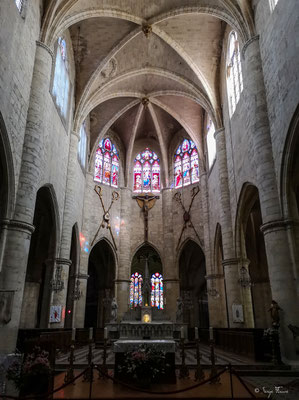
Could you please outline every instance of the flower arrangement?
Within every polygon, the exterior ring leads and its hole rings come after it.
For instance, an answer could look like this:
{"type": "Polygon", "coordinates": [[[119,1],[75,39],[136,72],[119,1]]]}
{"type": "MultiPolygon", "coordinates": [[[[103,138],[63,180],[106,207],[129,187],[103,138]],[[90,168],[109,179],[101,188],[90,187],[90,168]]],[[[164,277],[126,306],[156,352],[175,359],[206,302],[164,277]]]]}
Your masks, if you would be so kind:
{"type": "Polygon", "coordinates": [[[148,386],[152,382],[156,380],[158,376],[162,376],[165,372],[167,365],[165,361],[165,352],[154,349],[153,348],[140,346],[136,351],[130,352],[125,353],[123,362],[121,366],[119,366],[119,371],[124,379],[137,383],[142,386],[148,386]]]}
{"type": "Polygon", "coordinates": [[[49,353],[43,350],[39,347],[35,347],[32,353],[27,355],[23,364],[19,362],[14,363],[8,368],[7,373],[7,379],[13,381],[16,387],[16,388],[20,390],[22,394],[29,394],[44,393],[48,390],[49,380],[52,371],[50,366],[49,359],[49,353]]]}

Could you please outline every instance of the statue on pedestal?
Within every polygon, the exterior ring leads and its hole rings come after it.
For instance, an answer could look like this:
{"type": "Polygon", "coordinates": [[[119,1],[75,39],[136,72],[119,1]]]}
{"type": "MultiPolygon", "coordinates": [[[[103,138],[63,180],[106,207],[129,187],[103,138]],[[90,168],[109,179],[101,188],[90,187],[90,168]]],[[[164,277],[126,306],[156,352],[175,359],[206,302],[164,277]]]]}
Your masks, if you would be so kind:
{"type": "Polygon", "coordinates": [[[272,327],[275,328],[279,328],[280,324],[280,320],[279,311],[282,311],[282,309],[281,309],[276,301],[272,300],[271,305],[268,311],[270,312],[272,321],[272,327]]]}
{"type": "Polygon", "coordinates": [[[117,316],[118,306],[116,300],[116,299],[114,296],[111,303],[111,322],[116,322],[117,320],[117,316]]]}

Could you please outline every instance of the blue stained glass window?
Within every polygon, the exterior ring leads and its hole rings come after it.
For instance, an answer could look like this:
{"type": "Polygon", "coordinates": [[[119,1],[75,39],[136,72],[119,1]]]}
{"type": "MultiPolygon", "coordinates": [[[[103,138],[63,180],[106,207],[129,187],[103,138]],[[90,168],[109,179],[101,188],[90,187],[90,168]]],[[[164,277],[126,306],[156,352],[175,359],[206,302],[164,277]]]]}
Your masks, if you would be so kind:
{"type": "Polygon", "coordinates": [[[157,307],[158,309],[162,309],[164,308],[163,295],[163,279],[162,275],[158,273],[154,273],[151,278],[151,283],[152,287],[151,294],[151,306],[153,307],[157,307]]]}
{"type": "Polygon", "coordinates": [[[175,153],[174,166],[174,184],[175,188],[179,188],[183,186],[187,186],[191,184],[199,182],[199,163],[198,152],[195,145],[193,141],[188,139],[184,139],[182,143],[178,148],[175,153]]]}
{"type": "Polygon", "coordinates": [[[133,174],[134,176],[134,181],[133,188],[134,192],[160,192],[161,185],[160,180],[160,161],[156,153],[147,148],[142,152],[135,157],[133,174]]]}
{"type": "Polygon", "coordinates": [[[143,305],[142,304],[142,284],[143,278],[142,280],[142,275],[137,272],[136,272],[131,275],[130,292],[130,306],[131,308],[139,306],[143,305]]]}
{"type": "Polygon", "coordinates": [[[95,160],[94,181],[110,186],[117,188],[119,179],[119,157],[118,152],[115,146],[109,138],[104,138],[106,139],[101,140],[98,147],[96,151],[95,160]]]}

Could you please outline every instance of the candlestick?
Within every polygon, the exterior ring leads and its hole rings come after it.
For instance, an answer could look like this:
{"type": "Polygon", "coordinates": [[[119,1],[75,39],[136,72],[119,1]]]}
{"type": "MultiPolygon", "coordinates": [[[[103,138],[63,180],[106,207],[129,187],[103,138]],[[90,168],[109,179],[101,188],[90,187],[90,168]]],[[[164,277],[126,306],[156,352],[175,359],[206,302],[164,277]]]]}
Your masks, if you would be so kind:
{"type": "Polygon", "coordinates": [[[184,327],[182,326],[181,325],[180,332],[181,339],[184,339],[184,327]]]}
{"type": "Polygon", "coordinates": [[[198,327],[195,327],[195,339],[198,340],[199,336],[198,331],[198,327]]]}
{"type": "Polygon", "coordinates": [[[89,340],[92,340],[93,336],[93,329],[91,326],[89,329],[89,340]]]}
{"type": "Polygon", "coordinates": [[[209,337],[211,341],[214,339],[213,336],[213,327],[210,327],[209,330],[209,337]]]}
{"type": "Polygon", "coordinates": [[[104,339],[108,339],[108,329],[106,326],[104,329],[104,339]]]}
{"type": "Polygon", "coordinates": [[[72,333],[71,340],[74,341],[75,341],[76,332],[76,328],[72,328],[72,333]]]}

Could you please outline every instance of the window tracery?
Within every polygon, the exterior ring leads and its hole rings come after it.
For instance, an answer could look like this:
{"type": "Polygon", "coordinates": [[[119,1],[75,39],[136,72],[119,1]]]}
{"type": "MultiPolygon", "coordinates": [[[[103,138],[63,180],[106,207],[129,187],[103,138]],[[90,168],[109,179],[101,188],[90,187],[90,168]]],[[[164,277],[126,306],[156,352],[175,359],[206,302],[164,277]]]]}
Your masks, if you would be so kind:
{"type": "Polygon", "coordinates": [[[152,287],[151,294],[151,306],[153,307],[157,307],[158,309],[162,309],[164,308],[163,295],[163,279],[162,275],[158,273],[154,273],[151,278],[151,283],[152,287]]]}
{"type": "Polygon", "coordinates": [[[181,145],[177,149],[175,154],[174,169],[175,188],[179,188],[183,186],[187,186],[194,183],[199,182],[199,163],[198,152],[195,145],[193,141],[188,139],[184,139],[181,145]]]}
{"type": "Polygon", "coordinates": [[[56,103],[58,109],[62,116],[66,119],[68,110],[70,89],[70,82],[69,78],[68,65],[67,50],[66,41],[60,36],[57,43],[57,48],[55,65],[53,85],[52,93],[56,103]]]}
{"type": "Polygon", "coordinates": [[[133,177],[134,175],[134,192],[160,192],[160,161],[156,153],[152,151],[147,147],[145,150],[137,155],[134,162],[133,177]]]}
{"type": "Polygon", "coordinates": [[[240,95],[243,89],[243,82],[241,62],[239,44],[236,32],[232,31],[230,35],[229,40],[228,50],[227,69],[227,89],[229,106],[230,116],[234,113],[237,104],[240,98],[240,95]]]}
{"type": "Polygon", "coordinates": [[[143,305],[142,304],[142,283],[143,281],[141,273],[136,272],[131,275],[130,292],[130,306],[131,308],[139,306],[143,305]]]}
{"type": "Polygon", "coordinates": [[[86,165],[86,161],[87,143],[86,124],[85,122],[81,125],[80,132],[80,136],[78,144],[78,158],[79,162],[83,169],[86,165]]]}
{"type": "Polygon", "coordinates": [[[96,151],[95,160],[94,181],[110,186],[117,188],[118,187],[119,173],[119,157],[118,152],[115,146],[108,137],[101,140],[98,147],[96,151]]]}
{"type": "Polygon", "coordinates": [[[207,131],[207,142],[208,158],[208,162],[209,168],[211,168],[216,157],[216,141],[214,137],[215,129],[214,125],[211,119],[212,118],[208,118],[207,131]]]}

